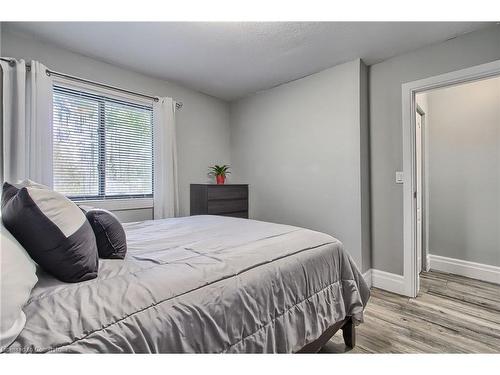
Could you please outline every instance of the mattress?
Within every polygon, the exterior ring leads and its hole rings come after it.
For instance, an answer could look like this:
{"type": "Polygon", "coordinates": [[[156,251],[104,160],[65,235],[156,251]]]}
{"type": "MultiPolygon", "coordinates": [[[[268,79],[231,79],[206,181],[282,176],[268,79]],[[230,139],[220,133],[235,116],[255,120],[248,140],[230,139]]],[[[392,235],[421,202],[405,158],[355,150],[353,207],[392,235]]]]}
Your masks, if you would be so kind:
{"type": "Polygon", "coordinates": [[[124,224],[129,252],[124,260],[100,260],[98,278],[75,284],[62,283],[39,270],[39,280],[24,310],[27,318],[26,326],[6,352],[48,352],[105,353],[125,352],[146,353],[252,353],[295,352],[316,339],[331,325],[350,316],[357,322],[362,322],[364,309],[369,297],[369,290],[356,266],[340,241],[326,234],[296,227],[251,220],[217,216],[194,216],[189,217],[124,224]]]}

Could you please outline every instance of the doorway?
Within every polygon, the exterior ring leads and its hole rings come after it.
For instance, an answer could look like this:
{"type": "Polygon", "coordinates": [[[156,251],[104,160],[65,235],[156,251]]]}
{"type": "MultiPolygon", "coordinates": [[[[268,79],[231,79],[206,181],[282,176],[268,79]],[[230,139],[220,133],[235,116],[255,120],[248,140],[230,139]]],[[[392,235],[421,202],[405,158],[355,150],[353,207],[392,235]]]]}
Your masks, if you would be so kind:
{"type": "Polygon", "coordinates": [[[420,284],[419,275],[422,270],[428,268],[426,249],[428,245],[426,241],[428,234],[426,215],[427,210],[422,210],[428,203],[424,192],[427,182],[425,178],[426,168],[422,157],[417,158],[417,151],[420,156],[426,152],[425,146],[426,128],[426,110],[416,105],[416,95],[423,92],[462,84],[500,75],[500,60],[494,62],[413,82],[403,84],[402,88],[403,110],[403,172],[404,176],[403,185],[403,196],[404,218],[403,228],[404,246],[404,272],[405,296],[416,297],[418,293],[420,284]]]}

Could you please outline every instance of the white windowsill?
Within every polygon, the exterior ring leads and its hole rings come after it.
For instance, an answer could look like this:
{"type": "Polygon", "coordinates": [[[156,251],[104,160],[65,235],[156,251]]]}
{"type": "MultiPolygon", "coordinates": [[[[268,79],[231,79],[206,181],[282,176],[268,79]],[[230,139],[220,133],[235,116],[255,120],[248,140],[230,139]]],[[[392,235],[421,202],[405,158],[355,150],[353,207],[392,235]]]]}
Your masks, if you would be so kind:
{"type": "Polygon", "coordinates": [[[126,199],[116,199],[94,200],[85,200],[73,201],[78,205],[95,207],[113,211],[129,210],[142,209],[153,208],[153,198],[130,198],[126,199]]]}

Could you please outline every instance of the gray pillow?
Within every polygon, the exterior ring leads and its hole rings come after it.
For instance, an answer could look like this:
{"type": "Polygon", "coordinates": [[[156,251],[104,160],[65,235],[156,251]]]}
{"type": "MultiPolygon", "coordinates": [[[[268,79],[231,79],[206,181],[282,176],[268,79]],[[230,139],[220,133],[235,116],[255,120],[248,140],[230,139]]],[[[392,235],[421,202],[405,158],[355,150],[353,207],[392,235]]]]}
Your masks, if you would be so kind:
{"type": "Polygon", "coordinates": [[[95,237],[92,229],[85,216],[78,206],[61,194],[48,189],[33,185],[20,188],[4,182],[2,196],[2,219],[5,226],[26,250],[31,257],[44,270],[64,282],[78,282],[96,278],[98,269],[98,255],[95,237]]]}

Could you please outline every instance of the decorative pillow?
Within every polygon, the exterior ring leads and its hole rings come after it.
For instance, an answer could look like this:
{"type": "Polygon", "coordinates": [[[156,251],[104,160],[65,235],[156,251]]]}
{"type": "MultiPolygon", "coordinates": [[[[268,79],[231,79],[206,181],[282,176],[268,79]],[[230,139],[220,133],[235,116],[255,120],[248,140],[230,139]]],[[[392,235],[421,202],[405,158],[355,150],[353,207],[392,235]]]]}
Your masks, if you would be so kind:
{"type": "Polygon", "coordinates": [[[40,189],[51,190],[47,186],[40,184],[28,179],[26,179],[16,184],[4,184],[1,203],[1,207],[16,194],[17,194],[18,190],[24,187],[38,188],[40,189]]]}
{"type": "Polygon", "coordinates": [[[13,342],[24,327],[26,320],[26,316],[22,310],[28,300],[32,290],[38,279],[36,275],[36,268],[35,264],[28,255],[25,250],[4,226],[0,224],[0,294],[1,298],[0,309],[0,352],[13,342]]]}
{"type": "Polygon", "coordinates": [[[78,206],[61,194],[48,189],[37,186],[27,186],[20,189],[8,183],[4,183],[2,197],[2,219],[5,226],[26,250],[31,257],[47,272],[64,282],[78,282],[96,278],[98,269],[98,255],[95,237],[92,229],[85,216],[78,206]]]}
{"type": "Polygon", "coordinates": [[[114,214],[104,209],[92,208],[84,206],[79,206],[85,213],[86,217],[93,229],[96,240],[98,252],[100,258],[117,259],[122,259],[125,257],[127,249],[126,235],[122,225],[114,214]]]}
{"type": "Polygon", "coordinates": [[[17,184],[12,184],[15,186],[20,189],[23,187],[34,187],[42,189],[51,190],[50,188],[44,185],[38,183],[29,179],[26,179],[17,184]]]}

